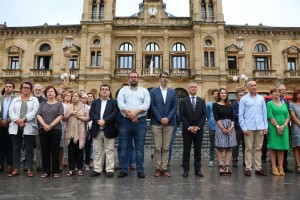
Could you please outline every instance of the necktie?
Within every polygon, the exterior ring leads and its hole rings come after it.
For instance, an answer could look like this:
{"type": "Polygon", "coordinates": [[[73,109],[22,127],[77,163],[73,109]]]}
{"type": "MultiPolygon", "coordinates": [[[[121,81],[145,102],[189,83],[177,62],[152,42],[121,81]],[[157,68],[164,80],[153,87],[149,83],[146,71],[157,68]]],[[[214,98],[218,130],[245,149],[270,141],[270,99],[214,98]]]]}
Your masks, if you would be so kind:
{"type": "Polygon", "coordinates": [[[195,111],[196,104],[195,97],[192,97],[192,103],[193,111],[195,111]]]}

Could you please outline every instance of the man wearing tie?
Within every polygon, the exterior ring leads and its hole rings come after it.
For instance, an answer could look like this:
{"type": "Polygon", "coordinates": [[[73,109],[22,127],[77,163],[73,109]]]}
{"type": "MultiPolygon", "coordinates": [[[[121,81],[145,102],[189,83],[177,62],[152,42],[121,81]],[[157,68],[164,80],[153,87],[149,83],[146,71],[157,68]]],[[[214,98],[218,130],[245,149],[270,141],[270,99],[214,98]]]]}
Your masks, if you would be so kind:
{"type": "Polygon", "coordinates": [[[183,157],[182,166],[184,171],[182,176],[187,178],[190,167],[190,163],[189,165],[191,146],[193,142],[194,148],[194,165],[195,175],[198,176],[203,177],[201,170],[201,148],[203,136],[203,129],[206,118],[206,106],[205,101],[201,98],[196,96],[197,92],[197,84],[194,82],[190,82],[188,85],[188,90],[189,96],[181,100],[180,109],[180,118],[182,122],[183,128],[182,132],[184,149],[183,150],[183,157]]]}
{"type": "Polygon", "coordinates": [[[172,136],[173,130],[175,123],[175,117],[178,105],[178,103],[175,90],[168,88],[167,83],[168,85],[169,74],[166,72],[161,72],[159,76],[160,86],[155,88],[151,90],[150,94],[151,100],[151,108],[152,112],[151,121],[151,128],[153,136],[154,148],[154,164],[156,168],[154,175],[156,177],[162,176],[170,177],[170,173],[167,171],[167,167],[169,155],[169,147],[172,136]]]}
{"type": "Polygon", "coordinates": [[[93,137],[94,153],[94,170],[90,176],[92,177],[99,176],[101,173],[103,168],[102,164],[103,148],[106,155],[106,164],[105,168],[107,172],[107,178],[113,178],[114,162],[114,140],[118,135],[118,130],[115,123],[119,110],[117,105],[117,101],[109,98],[110,94],[110,86],[106,84],[102,84],[100,87],[100,98],[92,102],[90,110],[90,119],[92,120],[91,135],[93,137]]]}

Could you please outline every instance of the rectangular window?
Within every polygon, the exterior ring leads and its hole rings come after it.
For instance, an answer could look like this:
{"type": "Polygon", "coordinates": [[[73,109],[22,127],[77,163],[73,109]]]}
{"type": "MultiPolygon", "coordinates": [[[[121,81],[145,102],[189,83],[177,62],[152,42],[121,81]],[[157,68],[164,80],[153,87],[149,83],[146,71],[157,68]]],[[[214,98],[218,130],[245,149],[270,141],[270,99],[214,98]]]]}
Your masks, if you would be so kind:
{"type": "Polygon", "coordinates": [[[186,57],[184,56],[176,56],[172,57],[172,69],[186,69],[187,67],[186,61],[186,57]]]}
{"type": "Polygon", "coordinates": [[[296,70],[296,58],[288,58],[288,70],[296,70]]]}
{"type": "Polygon", "coordinates": [[[11,57],[11,64],[10,69],[14,70],[19,69],[19,57],[11,57]]]}
{"type": "Polygon", "coordinates": [[[215,67],[215,63],[214,52],[210,52],[210,67],[215,67]]]}
{"type": "Polygon", "coordinates": [[[124,69],[132,69],[133,67],[133,56],[119,56],[119,60],[118,67],[120,69],[126,68],[124,69]]]}
{"type": "Polygon", "coordinates": [[[236,57],[228,57],[228,69],[237,69],[237,66],[236,57]]]}
{"type": "Polygon", "coordinates": [[[77,56],[74,56],[70,58],[70,69],[77,69],[78,68],[77,65],[77,56]]]}
{"type": "Polygon", "coordinates": [[[201,8],[202,20],[206,20],[206,6],[207,5],[203,4],[202,3],[201,8]]]}
{"type": "Polygon", "coordinates": [[[209,66],[208,56],[208,52],[204,52],[204,66],[207,67],[209,66]]]}
{"type": "Polygon", "coordinates": [[[209,5],[208,10],[209,8],[209,19],[212,20],[214,19],[214,16],[213,5],[209,5]]]}
{"type": "Polygon", "coordinates": [[[96,66],[100,66],[101,64],[101,53],[99,50],[97,53],[97,59],[96,66]]]}
{"type": "Polygon", "coordinates": [[[51,57],[49,56],[39,56],[37,62],[37,69],[50,69],[50,65],[51,57]]]}
{"type": "Polygon", "coordinates": [[[256,70],[267,70],[269,69],[268,64],[268,58],[261,57],[257,57],[255,58],[256,70]]]}
{"type": "MultiPolygon", "coordinates": [[[[153,68],[159,69],[160,67],[160,56],[158,55],[153,55],[153,68]]],[[[146,55],[145,58],[146,63],[145,61],[146,66],[144,66],[145,69],[150,68],[152,57],[152,55],[146,55]]]]}

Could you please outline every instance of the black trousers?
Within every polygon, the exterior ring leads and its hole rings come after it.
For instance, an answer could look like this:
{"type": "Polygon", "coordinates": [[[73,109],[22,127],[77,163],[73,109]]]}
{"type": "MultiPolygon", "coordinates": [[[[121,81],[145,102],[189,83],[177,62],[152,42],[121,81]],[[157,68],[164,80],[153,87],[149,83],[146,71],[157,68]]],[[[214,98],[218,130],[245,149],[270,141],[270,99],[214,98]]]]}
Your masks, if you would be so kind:
{"type": "Polygon", "coordinates": [[[85,147],[84,145],[85,151],[85,162],[88,166],[89,165],[91,158],[90,160],[91,154],[91,150],[92,138],[88,139],[90,140],[86,139],[85,147]]]}
{"type": "Polygon", "coordinates": [[[189,171],[190,167],[190,162],[189,164],[190,158],[190,154],[192,145],[193,143],[194,151],[194,167],[195,171],[197,171],[201,169],[201,149],[203,137],[203,132],[200,131],[196,134],[192,134],[186,130],[184,130],[182,131],[183,141],[183,157],[182,166],[184,170],[185,171],[189,171]]]}
{"type": "Polygon", "coordinates": [[[76,166],[78,170],[82,170],[83,166],[83,149],[79,149],[79,141],[75,144],[72,139],[69,144],[68,147],[68,160],[69,170],[75,170],[76,166]]]}
{"type": "Polygon", "coordinates": [[[60,173],[59,164],[59,151],[61,135],[61,130],[59,129],[55,129],[48,132],[46,132],[43,130],[41,130],[41,134],[39,135],[40,139],[42,156],[42,163],[43,173],[45,173],[50,174],[51,172],[50,164],[52,160],[52,173],[54,174],[58,174],[60,173]]]}
{"type": "Polygon", "coordinates": [[[234,129],[236,130],[236,134],[237,146],[232,149],[232,160],[237,162],[238,160],[239,155],[239,151],[240,143],[242,143],[243,163],[245,162],[245,149],[244,134],[242,130],[240,129],[234,129]]]}
{"type": "Polygon", "coordinates": [[[11,135],[8,132],[8,128],[0,127],[0,166],[4,167],[5,163],[8,166],[12,166],[13,164],[13,147],[11,135]]]}

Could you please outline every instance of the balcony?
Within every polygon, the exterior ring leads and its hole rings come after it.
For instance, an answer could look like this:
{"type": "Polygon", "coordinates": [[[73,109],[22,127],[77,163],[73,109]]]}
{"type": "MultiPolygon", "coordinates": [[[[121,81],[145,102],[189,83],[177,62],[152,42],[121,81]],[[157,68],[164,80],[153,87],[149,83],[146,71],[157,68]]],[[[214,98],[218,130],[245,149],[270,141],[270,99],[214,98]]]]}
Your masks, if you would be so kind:
{"type": "Polygon", "coordinates": [[[227,72],[227,80],[232,80],[232,79],[234,76],[239,77],[239,70],[237,69],[228,69],[226,70],[227,72]]]}
{"type": "Polygon", "coordinates": [[[288,70],[283,73],[285,73],[285,77],[289,79],[299,79],[300,77],[300,70],[288,70]]]}
{"type": "Polygon", "coordinates": [[[142,75],[145,77],[152,77],[153,76],[158,77],[158,76],[163,70],[159,68],[154,68],[153,70],[153,74],[150,73],[150,68],[145,68],[147,69],[142,69],[142,75]]]}
{"type": "Polygon", "coordinates": [[[2,69],[3,73],[2,74],[2,78],[20,78],[22,75],[22,70],[18,69],[2,69]]]}
{"type": "Polygon", "coordinates": [[[134,69],[132,68],[117,68],[119,69],[115,69],[115,76],[124,77],[128,77],[129,73],[134,69]]]}
{"type": "Polygon", "coordinates": [[[30,69],[30,78],[31,78],[36,81],[50,80],[52,76],[52,69],[30,69]]]}
{"type": "Polygon", "coordinates": [[[253,74],[254,79],[274,79],[278,78],[276,76],[276,70],[255,70],[254,69],[253,74]]]}
{"type": "Polygon", "coordinates": [[[190,69],[170,69],[170,76],[175,77],[190,77],[190,69]]]}

